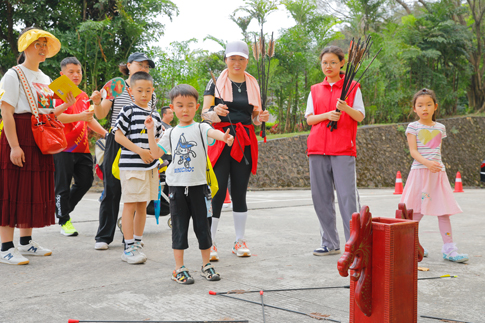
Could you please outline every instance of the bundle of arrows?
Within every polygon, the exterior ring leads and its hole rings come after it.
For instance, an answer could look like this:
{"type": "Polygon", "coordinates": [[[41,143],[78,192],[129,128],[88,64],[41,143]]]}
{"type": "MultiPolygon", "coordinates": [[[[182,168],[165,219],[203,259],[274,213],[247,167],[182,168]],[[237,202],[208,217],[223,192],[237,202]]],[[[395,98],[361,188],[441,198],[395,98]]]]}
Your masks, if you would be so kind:
{"type": "MultiPolygon", "coordinates": [[[[345,101],[358,83],[359,83],[363,76],[374,61],[382,49],[382,48],[378,51],[362,74],[359,78],[357,82],[353,82],[353,81],[361,66],[365,56],[368,55],[373,43],[371,36],[367,36],[363,39],[359,38],[357,42],[355,42],[354,37],[350,43],[348,55],[348,59],[340,100],[345,101]]],[[[337,121],[330,121],[326,127],[330,127],[330,131],[337,129],[337,121]]],[[[339,112],[338,108],[336,112],[339,112]]]]}

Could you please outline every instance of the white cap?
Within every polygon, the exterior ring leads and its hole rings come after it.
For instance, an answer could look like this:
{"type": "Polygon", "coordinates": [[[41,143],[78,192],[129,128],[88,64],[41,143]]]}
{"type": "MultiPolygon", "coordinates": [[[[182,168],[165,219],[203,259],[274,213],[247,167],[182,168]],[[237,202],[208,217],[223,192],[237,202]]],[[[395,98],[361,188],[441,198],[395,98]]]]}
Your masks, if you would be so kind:
{"type": "Polygon", "coordinates": [[[237,40],[239,41],[236,41],[228,42],[226,46],[225,56],[228,57],[238,55],[248,59],[249,55],[249,52],[247,44],[243,41],[237,40]]]}

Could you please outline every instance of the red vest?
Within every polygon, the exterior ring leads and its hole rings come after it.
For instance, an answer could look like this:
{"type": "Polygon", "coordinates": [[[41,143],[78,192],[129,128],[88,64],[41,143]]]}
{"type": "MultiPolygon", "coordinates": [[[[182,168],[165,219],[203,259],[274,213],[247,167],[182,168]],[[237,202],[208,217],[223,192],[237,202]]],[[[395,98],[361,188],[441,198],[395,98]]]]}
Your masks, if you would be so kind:
{"type": "MultiPolygon", "coordinates": [[[[326,120],[312,126],[310,134],[307,143],[307,155],[335,155],[356,156],[356,144],[357,122],[346,113],[342,112],[340,119],[337,123],[337,129],[331,132],[327,125],[330,121],[326,120]]],[[[314,115],[319,115],[336,109],[337,102],[340,98],[344,79],[342,74],[342,79],[331,86],[327,81],[327,78],[321,83],[311,86],[311,92],[314,109],[314,115]]],[[[352,108],[357,89],[361,86],[354,80],[351,85],[357,83],[357,85],[348,96],[346,102],[352,108]]]]}

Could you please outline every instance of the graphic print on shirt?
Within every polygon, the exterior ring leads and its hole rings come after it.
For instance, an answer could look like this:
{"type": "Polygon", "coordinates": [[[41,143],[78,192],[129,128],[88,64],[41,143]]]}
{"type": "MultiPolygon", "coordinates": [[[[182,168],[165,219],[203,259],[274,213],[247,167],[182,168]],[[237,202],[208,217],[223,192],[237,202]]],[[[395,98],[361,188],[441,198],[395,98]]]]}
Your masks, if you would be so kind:
{"type": "Polygon", "coordinates": [[[176,160],[178,165],[183,165],[183,167],[175,167],[174,172],[177,173],[190,172],[194,172],[194,167],[189,166],[191,161],[192,161],[192,157],[196,159],[197,155],[192,149],[192,147],[197,146],[197,143],[193,141],[187,141],[183,132],[179,138],[176,148],[174,152],[174,160],[176,160]]]}
{"type": "Polygon", "coordinates": [[[436,130],[430,131],[426,129],[421,129],[418,133],[418,138],[426,147],[434,149],[440,146],[442,141],[442,136],[440,131],[436,130]]]}
{"type": "Polygon", "coordinates": [[[38,107],[39,109],[46,108],[54,108],[53,102],[54,96],[54,92],[47,86],[49,85],[38,83],[32,83],[37,94],[38,107]]]}

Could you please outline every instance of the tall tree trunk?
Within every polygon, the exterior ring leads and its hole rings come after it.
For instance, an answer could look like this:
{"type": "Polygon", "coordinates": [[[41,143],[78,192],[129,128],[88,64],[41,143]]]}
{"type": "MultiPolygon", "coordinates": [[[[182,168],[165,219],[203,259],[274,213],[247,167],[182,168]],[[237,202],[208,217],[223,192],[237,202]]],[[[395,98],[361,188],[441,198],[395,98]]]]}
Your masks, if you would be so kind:
{"type": "Polygon", "coordinates": [[[10,48],[12,52],[16,55],[18,54],[17,44],[17,40],[15,36],[14,35],[14,30],[13,15],[14,11],[12,6],[11,1],[1,1],[6,4],[7,10],[6,25],[7,23],[7,30],[6,34],[2,32],[1,28],[0,31],[0,39],[4,39],[3,40],[10,45],[10,48]]]}
{"type": "Polygon", "coordinates": [[[292,95],[291,95],[292,93],[290,91],[290,95],[288,99],[288,104],[286,114],[286,119],[285,132],[289,132],[289,131],[291,124],[291,116],[290,116],[292,95]]]}
{"type": "Polygon", "coordinates": [[[408,15],[412,14],[411,10],[410,9],[404,1],[400,0],[396,0],[396,2],[400,4],[406,11],[408,15]]]}
{"type": "Polygon", "coordinates": [[[83,0],[83,21],[86,21],[86,16],[87,4],[87,0],[83,0]]]}
{"type": "Polygon", "coordinates": [[[294,131],[295,127],[296,129],[297,119],[298,110],[299,98],[299,92],[298,85],[299,87],[298,76],[299,76],[297,73],[296,77],[295,92],[295,97],[292,115],[292,120],[291,131],[294,131]]]}
{"type": "Polygon", "coordinates": [[[469,99],[471,98],[470,103],[469,101],[470,106],[474,107],[476,111],[481,112],[485,110],[485,92],[481,86],[480,87],[481,82],[480,81],[481,75],[477,75],[476,73],[472,75],[471,83],[469,87],[468,94],[469,99]]]}
{"type": "MultiPolygon", "coordinates": [[[[474,73],[471,77],[471,82],[467,92],[467,96],[469,101],[469,105],[475,109],[481,111],[485,110],[485,89],[483,83],[483,65],[482,44],[483,40],[482,35],[481,25],[485,12],[485,6],[482,5],[480,0],[467,0],[470,12],[473,19],[473,24],[471,25],[476,41],[476,48],[472,45],[468,51],[468,55],[467,58],[471,65],[474,73]]],[[[461,14],[453,15],[453,19],[458,23],[468,28],[467,22],[468,20],[461,14]]],[[[461,2],[457,0],[455,6],[458,10],[461,6],[461,2]]]]}
{"type": "Polygon", "coordinates": [[[283,91],[281,87],[280,90],[278,92],[278,122],[281,123],[283,122],[283,114],[284,110],[283,105],[284,104],[283,91]]]}

